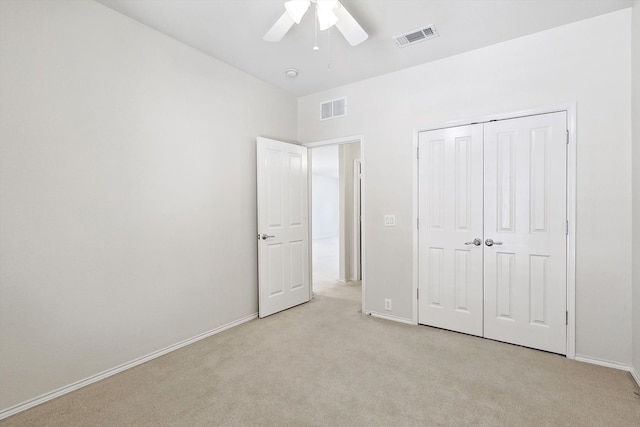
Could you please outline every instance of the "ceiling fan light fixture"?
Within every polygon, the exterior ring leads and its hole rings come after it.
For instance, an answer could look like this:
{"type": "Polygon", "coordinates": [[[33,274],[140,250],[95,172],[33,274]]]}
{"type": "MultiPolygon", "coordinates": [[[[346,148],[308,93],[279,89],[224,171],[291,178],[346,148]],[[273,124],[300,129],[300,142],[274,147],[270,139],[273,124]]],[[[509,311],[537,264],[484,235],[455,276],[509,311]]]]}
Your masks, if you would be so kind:
{"type": "Polygon", "coordinates": [[[288,14],[293,19],[296,24],[300,23],[302,18],[307,11],[310,5],[310,0],[290,0],[285,3],[285,7],[288,14]]]}
{"type": "Polygon", "coordinates": [[[333,26],[340,32],[351,46],[355,46],[363,42],[368,38],[368,34],[364,30],[345,8],[339,0],[290,0],[285,2],[285,10],[282,15],[263,37],[264,40],[270,42],[278,42],[284,37],[294,24],[300,23],[304,15],[313,4],[315,8],[314,12],[319,18],[314,20],[316,27],[316,47],[317,45],[317,28],[325,30],[333,26]]]}
{"type": "Polygon", "coordinates": [[[339,19],[333,11],[338,4],[338,0],[316,0],[317,15],[319,24],[319,29],[323,31],[331,27],[337,23],[339,19]]]}
{"type": "Polygon", "coordinates": [[[315,2],[319,9],[334,9],[338,4],[338,0],[316,0],[315,2]]]}
{"type": "Polygon", "coordinates": [[[319,30],[323,31],[333,26],[338,22],[338,18],[331,9],[324,9],[318,8],[318,14],[319,30]]]}

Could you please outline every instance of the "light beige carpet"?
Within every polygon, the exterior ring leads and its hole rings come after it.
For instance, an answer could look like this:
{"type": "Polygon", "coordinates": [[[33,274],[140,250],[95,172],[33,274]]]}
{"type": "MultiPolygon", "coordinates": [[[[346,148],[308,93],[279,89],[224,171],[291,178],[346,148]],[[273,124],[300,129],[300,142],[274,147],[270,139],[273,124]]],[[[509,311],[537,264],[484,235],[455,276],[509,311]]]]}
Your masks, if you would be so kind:
{"type": "Polygon", "coordinates": [[[443,425],[530,426],[640,426],[640,398],[634,394],[635,386],[628,373],[569,360],[560,356],[423,326],[411,326],[361,315],[359,302],[319,295],[311,302],[261,320],[252,321],[7,419],[0,425],[7,426],[420,426],[443,425]]]}
{"type": "Polygon", "coordinates": [[[313,239],[313,291],[315,295],[327,296],[337,298],[342,298],[351,300],[361,302],[362,298],[362,290],[360,281],[341,282],[337,281],[339,274],[339,241],[338,237],[330,237],[328,238],[313,239]]]}
{"type": "Polygon", "coordinates": [[[362,299],[362,292],[361,281],[351,281],[349,282],[338,282],[326,283],[321,287],[314,287],[314,295],[346,299],[361,303],[362,299]]]}
{"type": "Polygon", "coordinates": [[[338,237],[330,237],[326,238],[317,238],[312,240],[312,250],[313,258],[312,262],[313,274],[313,291],[318,291],[324,288],[333,286],[339,277],[339,241],[338,237]]]}

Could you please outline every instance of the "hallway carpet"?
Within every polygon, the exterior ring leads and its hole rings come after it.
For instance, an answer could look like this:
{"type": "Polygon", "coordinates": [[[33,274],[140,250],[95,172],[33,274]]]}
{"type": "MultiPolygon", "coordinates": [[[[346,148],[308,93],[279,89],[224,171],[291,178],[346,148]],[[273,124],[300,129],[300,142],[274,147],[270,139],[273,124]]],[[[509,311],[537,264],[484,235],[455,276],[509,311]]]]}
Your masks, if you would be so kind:
{"type": "Polygon", "coordinates": [[[339,275],[339,241],[338,237],[329,237],[325,238],[313,239],[312,244],[312,252],[313,258],[312,262],[313,284],[313,290],[317,291],[327,287],[331,287],[338,281],[339,275]]]}

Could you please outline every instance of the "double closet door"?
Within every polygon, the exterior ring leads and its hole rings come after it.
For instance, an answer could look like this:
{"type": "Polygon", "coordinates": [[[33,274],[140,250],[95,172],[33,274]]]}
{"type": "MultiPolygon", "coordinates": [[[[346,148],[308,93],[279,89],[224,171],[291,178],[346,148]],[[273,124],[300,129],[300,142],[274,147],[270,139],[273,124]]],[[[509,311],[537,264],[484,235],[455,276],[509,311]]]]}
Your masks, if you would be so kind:
{"type": "Polygon", "coordinates": [[[423,132],[419,136],[419,323],[566,355],[566,247],[567,235],[566,182],[567,136],[566,111],[423,132]]]}

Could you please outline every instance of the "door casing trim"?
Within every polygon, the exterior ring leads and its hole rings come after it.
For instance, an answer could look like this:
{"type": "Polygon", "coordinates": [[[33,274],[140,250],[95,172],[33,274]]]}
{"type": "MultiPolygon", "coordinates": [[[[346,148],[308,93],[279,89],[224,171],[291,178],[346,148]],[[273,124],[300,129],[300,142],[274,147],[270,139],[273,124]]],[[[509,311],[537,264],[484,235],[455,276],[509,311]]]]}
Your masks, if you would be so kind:
{"type": "Polygon", "coordinates": [[[575,338],[576,327],[575,318],[576,309],[575,304],[576,272],[576,220],[577,202],[576,197],[577,187],[576,182],[577,160],[577,132],[576,120],[577,106],[576,101],[552,106],[536,108],[467,119],[455,120],[442,123],[430,124],[413,128],[413,186],[413,217],[415,221],[413,229],[413,308],[412,323],[418,325],[418,287],[419,283],[418,232],[419,173],[418,166],[418,138],[420,132],[489,122],[557,112],[567,112],[568,143],[567,150],[567,216],[568,223],[567,248],[567,350],[566,358],[576,359],[575,338]]]}

